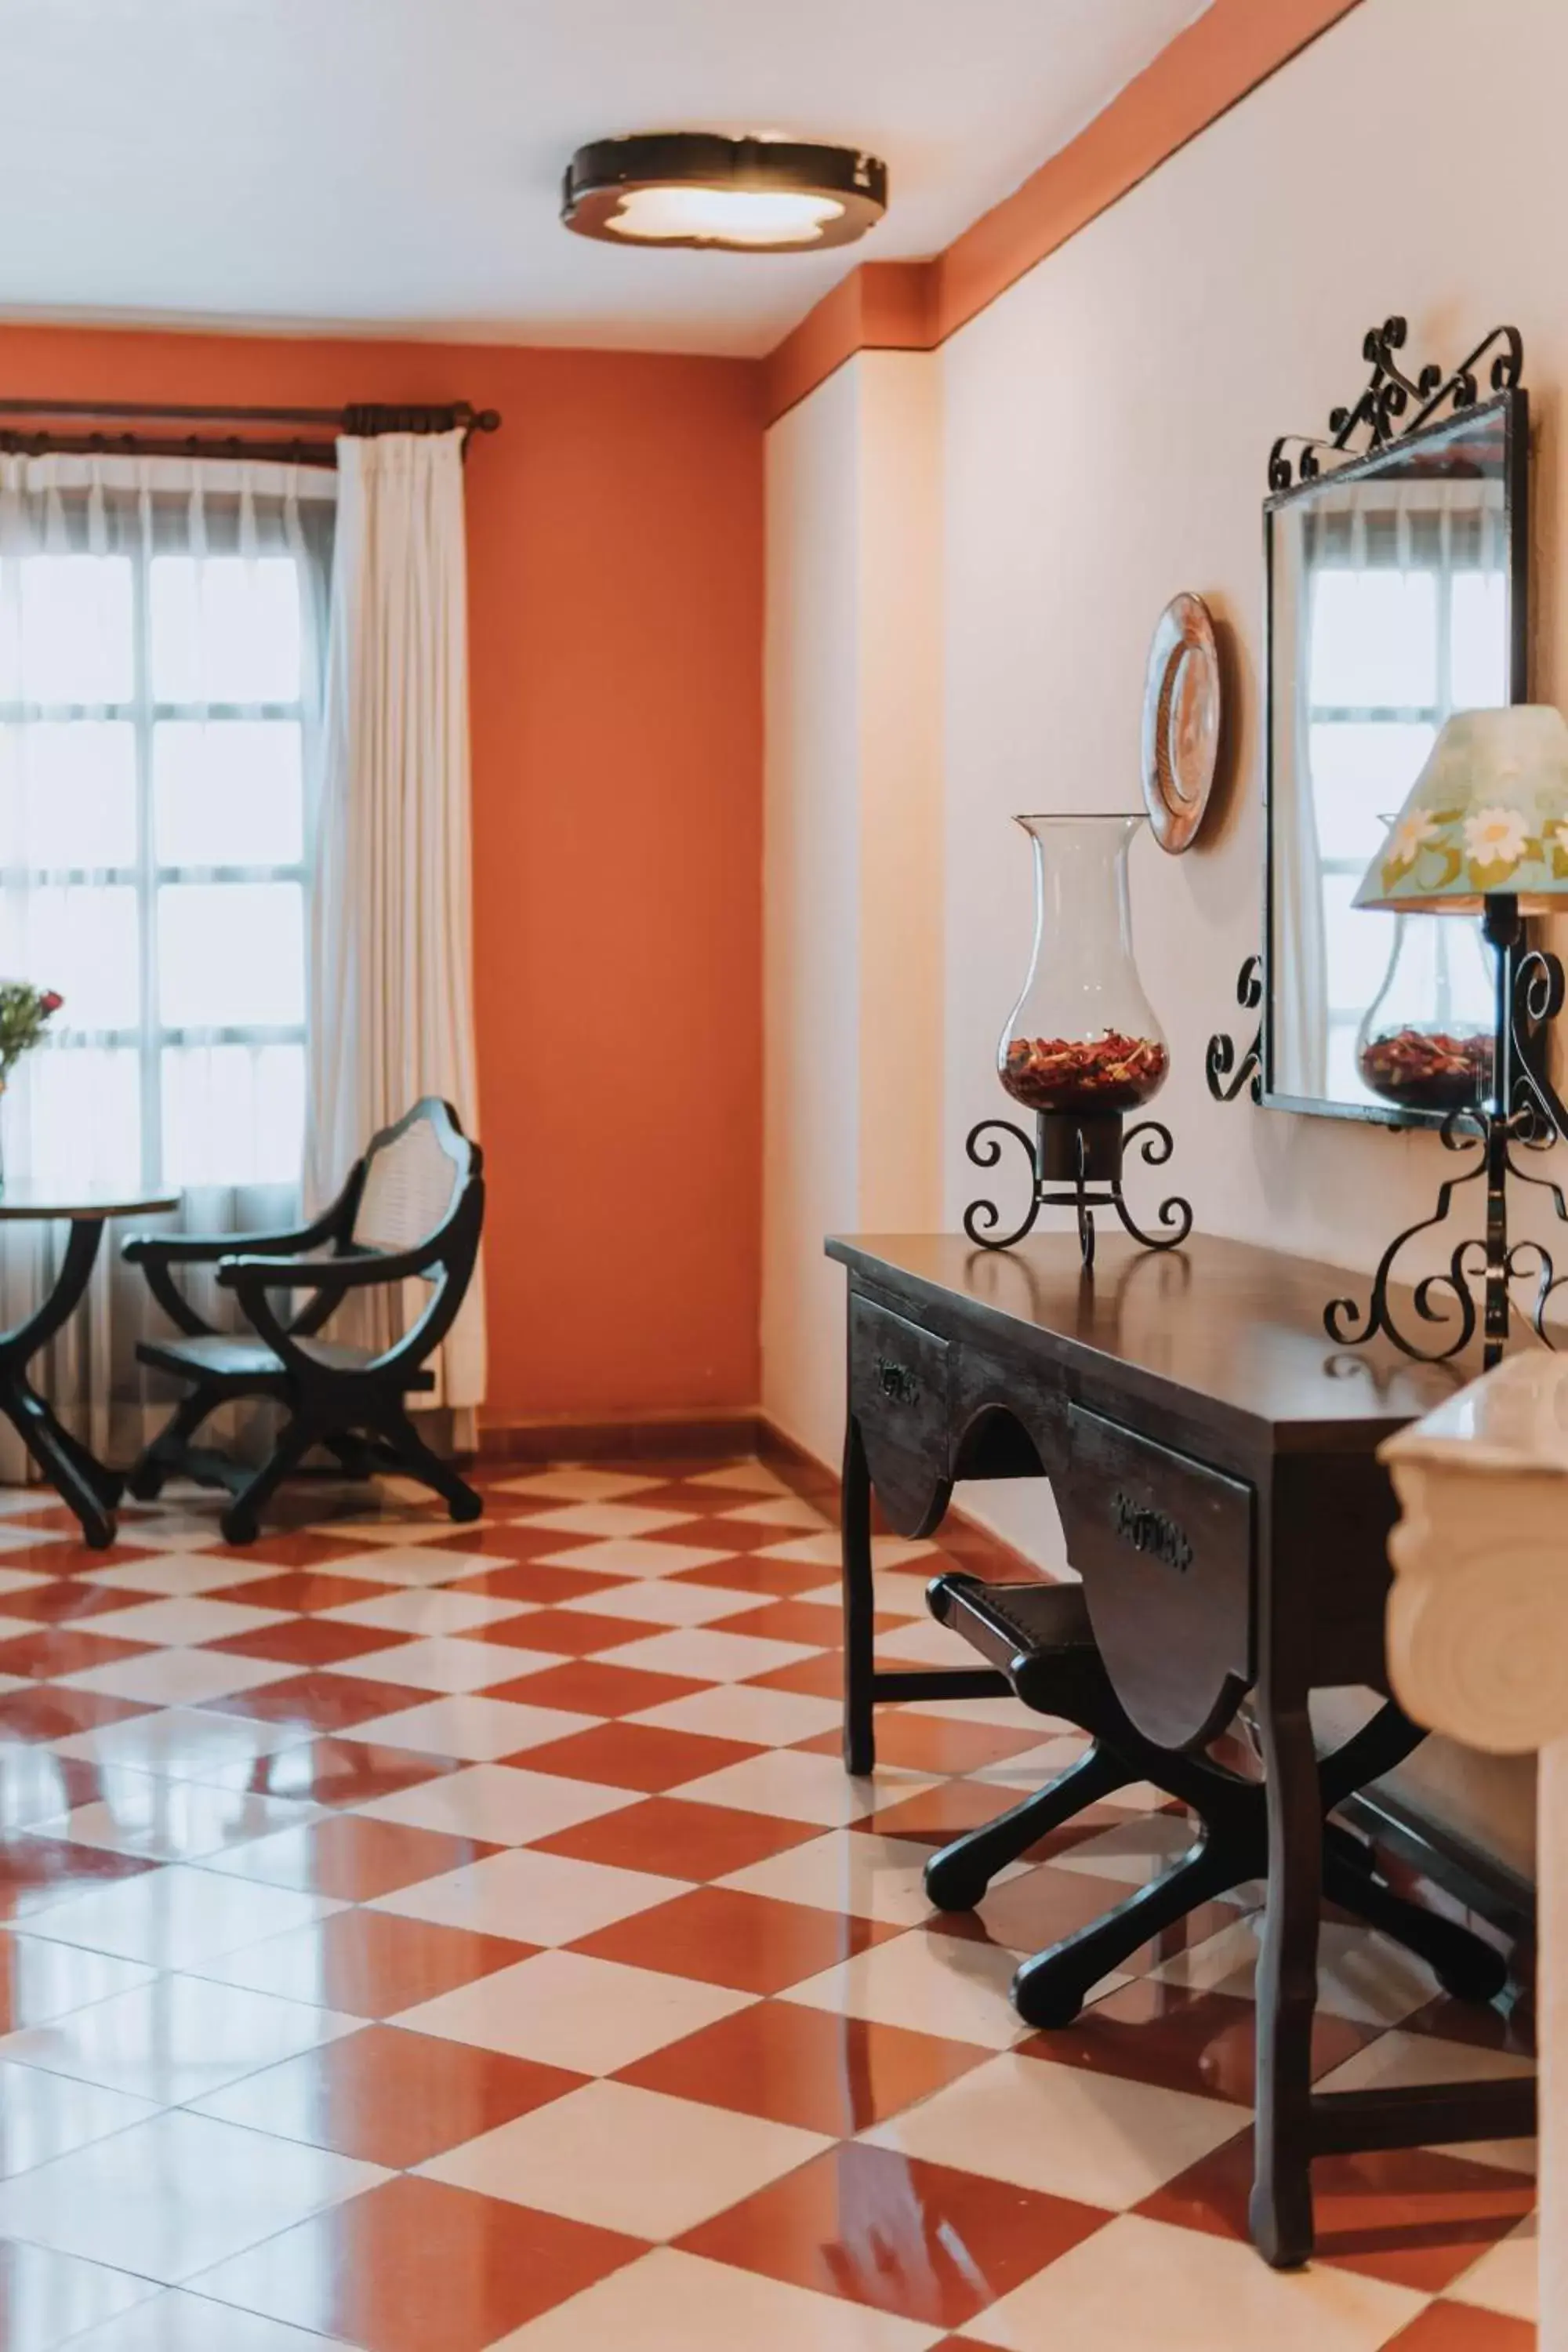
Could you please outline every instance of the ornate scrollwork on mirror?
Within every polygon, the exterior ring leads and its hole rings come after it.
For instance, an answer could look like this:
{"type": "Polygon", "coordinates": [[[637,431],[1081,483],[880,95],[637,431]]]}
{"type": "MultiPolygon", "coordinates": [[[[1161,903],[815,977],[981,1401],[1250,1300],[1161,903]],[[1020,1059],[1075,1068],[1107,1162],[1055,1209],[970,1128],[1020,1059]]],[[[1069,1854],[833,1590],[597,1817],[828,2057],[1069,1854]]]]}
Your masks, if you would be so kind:
{"type": "Polygon", "coordinates": [[[1330,414],[1328,439],[1289,434],[1277,438],[1269,454],[1268,478],[1270,492],[1280,493],[1321,477],[1324,457],[1347,461],[1381,451],[1392,441],[1423,430],[1436,419],[1476,406],[1480,394],[1476,370],[1492,354],[1489,378],[1493,394],[1519,387],[1523,371],[1522,341],[1517,329],[1507,325],[1492,329],[1459,365],[1446,375],[1440,364],[1427,363],[1414,379],[1400,368],[1396,356],[1406,341],[1407,321],[1396,314],[1366,332],[1362,354],[1372,369],[1371,378],[1353,405],[1335,407],[1330,414]],[[1416,413],[1400,424],[1414,400],[1416,413]],[[1294,467],[1289,452],[1298,450],[1294,467]]]}

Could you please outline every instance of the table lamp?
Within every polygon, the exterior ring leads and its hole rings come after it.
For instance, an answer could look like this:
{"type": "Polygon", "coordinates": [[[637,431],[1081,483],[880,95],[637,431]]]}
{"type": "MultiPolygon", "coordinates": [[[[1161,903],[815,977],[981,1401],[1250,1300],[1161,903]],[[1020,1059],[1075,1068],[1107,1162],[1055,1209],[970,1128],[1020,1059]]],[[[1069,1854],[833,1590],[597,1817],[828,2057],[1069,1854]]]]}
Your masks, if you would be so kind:
{"type": "MultiPolygon", "coordinates": [[[[1481,917],[1483,936],[1495,955],[1492,1035],[1479,1051],[1450,1054],[1461,1096],[1443,1121],[1443,1141],[1453,1151],[1479,1143],[1470,1166],[1441,1185],[1435,1213],[1396,1236],[1378,1265],[1367,1309],[1346,1298],[1331,1302],[1324,1318],[1331,1338],[1356,1345],[1381,1330],[1407,1354],[1436,1361],[1460,1352],[1474,1334],[1478,1317],[1468,1278],[1484,1268],[1483,1339],[1486,1366],[1497,1363],[1508,1338],[1510,1281],[1533,1272],[1537,1286],[1529,1321],[1543,1342],[1545,1306],[1560,1282],[1545,1247],[1531,1240],[1509,1243],[1506,1194],[1510,1179],[1545,1190],[1558,1218],[1568,1223],[1568,1205],[1558,1184],[1521,1166],[1514,1149],[1541,1153],[1568,1135],[1568,1113],[1549,1080],[1545,1053],[1548,1026],[1563,1003],[1563,971],[1558,957],[1527,943],[1524,918],[1568,910],[1568,721],[1551,705],[1518,705],[1457,713],[1447,720],[1356,892],[1353,906],[1409,915],[1481,917]],[[1413,1303],[1421,1320],[1444,1327],[1444,1343],[1423,1347],[1395,1327],[1389,1295],[1390,1268],[1405,1244],[1446,1221],[1457,1189],[1484,1177],[1487,1201],[1485,1237],[1459,1243],[1447,1270],[1416,1282],[1413,1303]]],[[[1377,1044],[1397,1066],[1405,1036],[1411,1063],[1434,1041],[1413,1027],[1377,1044]]]]}

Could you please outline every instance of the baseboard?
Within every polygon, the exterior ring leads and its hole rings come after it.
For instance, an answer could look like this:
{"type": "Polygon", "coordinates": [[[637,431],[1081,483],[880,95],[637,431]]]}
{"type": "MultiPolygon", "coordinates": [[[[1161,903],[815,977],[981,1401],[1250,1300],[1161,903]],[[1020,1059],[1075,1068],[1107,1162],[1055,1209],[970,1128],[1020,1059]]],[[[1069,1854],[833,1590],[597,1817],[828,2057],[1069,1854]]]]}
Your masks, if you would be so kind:
{"type": "MultiPolygon", "coordinates": [[[[648,1461],[757,1455],[799,1494],[837,1522],[841,1484],[838,1471],[823,1462],[754,1406],[574,1417],[544,1416],[480,1423],[478,1462],[648,1461]]],[[[1002,1582],[1050,1580],[1047,1571],[954,1506],[942,1519],[942,1549],[975,1575],[1002,1582]]]]}
{"type": "Polygon", "coordinates": [[[750,1455],[757,1451],[761,1418],[754,1408],[692,1408],[663,1412],[573,1417],[552,1416],[480,1423],[479,1460],[523,1462],[689,1459],[750,1455]]]}
{"type": "MultiPolygon", "coordinates": [[[[1047,1571],[956,1506],[950,1506],[942,1522],[940,1540],[942,1550],[971,1573],[990,1581],[1055,1581],[1047,1571]]],[[[763,1414],[758,1416],[756,1448],[759,1456],[796,1491],[836,1520],[838,1517],[841,1485],[840,1475],[763,1414]]]]}

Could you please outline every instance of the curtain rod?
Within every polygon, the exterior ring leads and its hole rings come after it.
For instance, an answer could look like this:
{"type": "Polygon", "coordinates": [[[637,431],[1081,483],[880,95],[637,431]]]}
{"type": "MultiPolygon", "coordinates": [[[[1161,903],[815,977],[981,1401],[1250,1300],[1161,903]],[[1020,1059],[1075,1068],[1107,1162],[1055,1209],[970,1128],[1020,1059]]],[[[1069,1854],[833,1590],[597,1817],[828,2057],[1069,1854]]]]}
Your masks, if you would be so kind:
{"type": "MultiPolygon", "coordinates": [[[[436,433],[462,430],[465,448],[475,432],[494,433],[502,423],[499,412],[461,402],[440,405],[349,404],[341,409],[224,406],[128,403],[109,404],[0,398],[0,417],[91,419],[290,425],[330,429],[331,433],[363,438],[391,432],[436,433]]],[[[329,466],[335,464],[334,441],[315,439],[256,439],[235,434],[145,437],[131,431],[59,434],[42,429],[0,426],[0,452],[37,455],[52,452],[172,457],[220,456],[329,466]]]]}

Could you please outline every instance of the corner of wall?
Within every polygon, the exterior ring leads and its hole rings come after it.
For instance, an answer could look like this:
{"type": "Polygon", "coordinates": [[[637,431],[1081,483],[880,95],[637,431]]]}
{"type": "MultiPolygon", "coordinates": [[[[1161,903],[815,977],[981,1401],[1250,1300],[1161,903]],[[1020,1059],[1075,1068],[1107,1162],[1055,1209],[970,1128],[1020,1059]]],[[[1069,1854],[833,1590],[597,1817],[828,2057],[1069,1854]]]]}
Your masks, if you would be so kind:
{"type": "Polygon", "coordinates": [[[861,696],[859,759],[861,866],[860,1118],[860,1224],[867,1231],[931,1231],[941,1224],[943,986],[941,539],[941,370],[932,354],[889,351],[862,356],[859,613],[861,696]]]}
{"type": "Polygon", "coordinates": [[[821,1253],[831,1230],[927,1229],[940,1222],[942,976],[940,556],[940,371],[929,354],[862,352],[778,421],[768,435],[765,948],[766,995],[763,1402],[769,1416],[822,1458],[836,1455],[842,1412],[843,1340],[842,1275],[821,1253]]]}

